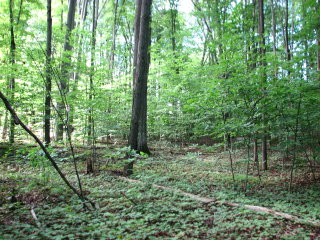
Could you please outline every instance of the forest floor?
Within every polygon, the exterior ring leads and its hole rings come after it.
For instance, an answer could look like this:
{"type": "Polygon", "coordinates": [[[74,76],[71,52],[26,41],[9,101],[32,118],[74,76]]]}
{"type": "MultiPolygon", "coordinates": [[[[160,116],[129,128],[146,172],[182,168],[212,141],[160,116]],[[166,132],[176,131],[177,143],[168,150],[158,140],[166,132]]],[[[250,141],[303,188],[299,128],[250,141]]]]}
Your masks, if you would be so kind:
{"type": "MultiPolygon", "coordinates": [[[[140,182],[129,182],[121,178],[127,147],[105,146],[97,149],[96,158],[96,173],[86,174],[84,161],[92,155],[89,149],[77,149],[77,161],[84,190],[90,200],[96,202],[97,210],[84,210],[82,203],[62,182],[48,162],[37,148],[26,147],[18,150],[14,157],[4,155],[0,160],[0,239],[312,239],[320,239],[320,228],[301,222],[296,222],[239,207],[232,207],[221,203],[225,201],[266,207],[296,216],[306,221],[320,222],[320,168],[312,174],[308,167],[298,163],[294,173],[292,192],[288,192],[291,167],[274,152],[270,158],[270,170],[260,172],[260,178],[254,164],[247,160],[245,149],[233,151],[231,155],[234,169],[234,181],[231,173],[229,152],[217,151],[220,148],[194,145],[179,147],[163,143],[152,146],[153,154],[148,157],[136,156],[133,175],[127,177],[140,182]],[[217,200],[204,203],[183,195],[178,190],[217,200]],[[173,190],[169,191],[156,188],[153,184],[164,186],[173,190]]],[[[51,150],[52,154],[69,179],[76,185],[76,179],[69,155],[63,148],[51,150]]]]}

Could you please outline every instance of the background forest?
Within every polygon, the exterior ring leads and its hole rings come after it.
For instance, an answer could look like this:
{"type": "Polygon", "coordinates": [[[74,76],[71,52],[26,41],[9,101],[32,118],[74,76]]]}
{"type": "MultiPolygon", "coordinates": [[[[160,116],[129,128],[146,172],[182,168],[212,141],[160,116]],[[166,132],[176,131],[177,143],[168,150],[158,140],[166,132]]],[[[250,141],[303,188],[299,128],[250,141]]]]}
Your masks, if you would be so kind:
{"type": "MultiPolygon", "coordinates": [[[[259,19],[258,1],[203,1],[183,2],[171,1],[153,1],[151,62],[148,86],[148,134],[150,139],[183,142],[208,143],[224,142],[229,146],[240,137],[263,147],[271,142],[289,156],[305,150],[310,159],[319,153],[319,66],[319,7],[316,1],[264,1],[264,24],[259,19]]],[[[98,14],[92,14],[94,2],[78,1],[70,38],[70,46],[66,46],[66,15],[68,11],[67,2],[53,1],[52,22],[52,59],[49,67],[52,84],[51,96],[52,108],[50,115],[51,125],[51,139],[62,140],[58,115],[54,108],[59,110],[61,102],[67,104],[69,121],[72,126],[74,139],[87,139],[92,134],[96,138],[110,134],[126,140],[129,134],[132,94],[133,31],[135,10],[133,1],[96,1],[94,8],[98,14]],[[94,121],[94,131],[89,130],[94,121]],[[61,90],[65,99],[61,99],[61,90]]],[[[46,4],[41,1],[12,2],[11,12],[6,1],[1,2],[1,88],[11,99],[18,113],[39,135],[43,135],[46,91],[46,4]],[[14,50],[10,45],[14,39],[14,50]],[[9,34],[12,28],[14,38],[9,34]]],[[[13,131],[8,113],[1,104],[1,133],[3,141],[9,138],[27,139],[21,130],[13,131]]]]}
{"type": "MultiPolygon", "coordinates": [[[[147,95],[147,134],[151,155],[149,160],[143,150],[139,156],[126,147],[130,133],[133,100],[135,60],[135,19],[138,0],[47,0],[0,0],[0,89],[10,102],[22,121],[49,147],[52,155],[65,162],[61,149],[71,143],[90,148],[89,153],[82,150],[74,158],[86,161],[86,173],[97,172],[106,164],[102,159],[108,159],[106,165],[130,158],[137,162],[137,172],[132,178],[148,181],[147,173],[162,181],[160,177],[169,173],[163,170],[150,170],[153,162],[161,169],[168,165],[157,158],[160,153],[171,154],[176,161],[172,166],[179,172],[187,171],[204,171],[208,163],[196,163],[183,171],[189,160],[210,153],[218,155],[215,167],[222,167],[224,174],[232,177],[224,180],[236,192],[246,191],[252,187],[257,191],[265,175],[267,189],[283,181],[287,183],[281,191],[298,191],[302,184],[319,184],[320,139],[320,0],[152,0],[151,40],[147,95]],[[99,152],[107,143],[112,147],[106,152],[99,152]],[[273,178],[273,174],[283,177],[279,182],[273,178]],[[141,172],[144,167],[151,167],[146,173],[141,172]],[[181,160],[181,154],[189,158],[181,160]],[[55,146],[60,152],[55,153],[55,146]],[[139,165],[142,158],[145,162],[139,165]]],[[[2,149],[31,142],[30,135],[17,126],[4,104],[0,104],[0,141],[10,143],[0,148],[0,155],[5,163],[12,155],[1,153],[2,149]]],[[[27,154],[29,160],[44,157],[36,150],[19,150],[13,156],[19,158],[27,154]]],[[[150,239],[143,234],[138,237],[128,230],[118,236],[116,232],[105,238],[150,239]]],[[[173,233],[164,229],[164,235],[158,231],[154,237],[172,237],[180,234],[180,229],[173,233]]],[[[174,186],[199,195],[209,193],[186,188],[179,184],[174,186]]],[[[205,235],[186,233],[182,237],[205,239],[205,235]]],[[[308,209],[307,220],[319,220],[319,216],[309,215],[313,210],[308,209]]],[[[137,207],[138,203],[123,192],[123,197],[137,207]]],[[[20,195],[8,187],[4,192],[15,197],[20,195]]],[[[317,200],[315,192],[310,190],[306,198],[317,200]]],[[[258,230],[250,236],[263,237],[263,230],[258,230]]],[[[316,235],[306,235],[304,231],[314,231],[305,228],[300,235],[319,237],[319,229],[316,235]]],[[[94,239],[96,227],[86,231],[94,239]]],[[[41,179],[49,174],[40,167],[41,179]]],[[[91,179],[83,173],[85,181],[99,181],[91,179]]],[[[278,210],[289,212],[286,207],[279,206],[278,210]]],[[[75,239],[84,235],[73,233],[75,239]]],[[[228,195],[222,199],[237,199],[228,195]]],[[[292,214],[302,215],[299,209],[292,214]]],[[[311,205],[316,209],[318,205],[314,201],[311,205]]],[[[59,236],[54,234],[48,232],[46,236],[59,236]]],[[[286,201],[293,196],[286,195],[286,201]]]]}

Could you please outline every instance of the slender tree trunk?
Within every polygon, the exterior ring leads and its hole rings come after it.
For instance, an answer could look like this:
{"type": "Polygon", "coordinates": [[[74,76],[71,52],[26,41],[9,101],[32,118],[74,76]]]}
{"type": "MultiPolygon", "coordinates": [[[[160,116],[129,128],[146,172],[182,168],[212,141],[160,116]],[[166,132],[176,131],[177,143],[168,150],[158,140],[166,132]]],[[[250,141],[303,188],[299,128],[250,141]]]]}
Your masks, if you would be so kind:
{"type": "Polygon", "coordinates": [[[131,126],[129,140],[129,144],[131,148],[139,152],[150,153],[149,149],[147,145],[147,84],[149,69],[150,57],[149,48],[151,41],[151,30],[150,26],[151,18],[151,0],[137,0],[136,13],[135,43],[134,70],[134,81],[133,104],[132,111],[131,126]]]}
{"type": "MultiPolygon", "coordinates": [[[[63,56],[61,68],[61,75],[60,86],[62,98],[62,102],[58,102],[57,107],[60,114],[62,116],[68,115],[68,112],[66,112],[67,104],[65,101],[66,99],[65,97],[69,90],[69,74],[71,66],[72,47],[71,40],[71,33],[74,28],[74,24],[76,5],[77,0],[70,0],[69,2],[69,6],[67,19],[65,40],[63,56]]],[[[63,135],[64,123],[59,119],[58,121],[56,135],[58,141],[63,139],[63,135]]],[[[70,124],[67,121],[66,125],[70,124]]]]}
{"type": "MultiPolygon", "coordinates": [[[[262,69],[262,84],[265,85],[266,81],[266,74],[265,69],[266,65],[265,54],[265,38],[264,33],[265,35],[264,28],[264,0],[259,0],[258,3],[259,19],[258,28],[259,38],[260,36],[259,45],[259,57],[260,59],[259,64],[262,69]]],[[[267,158],[267,131],[264,129],[263,131],[262,142],[262,166],[263,170],[267,170],[268,169],[267,158]]],[[[264,128],[266,127],[266,117],[264,112],[263,114],[263,122],[264,128]]],[[[267,87],[263,86],[262,89],[263,94],[265,94],[266,88],[267,87]]]]}
{"type": "Polygon", "coordinates": [[[51,0],[47,0],[47,34],[46,55],[46,76],[45,97],[45,101],[44,132],[44,136],[45,144],[48,145],[50,144],[50,132],[51,104],[51,89],[52,85],[51,76],[51,64],[52,42],[52,26],[51,5],[51,0]]]}
{"type": "Polygon", "coordinates": [[[6,109],[5,113],[4,122],[2,132],[2,140],[5,140],[7,136],[8,132],[8,112],[6,109]]]}
{"type": "MultiPolygon", "coordinates": [[[[284,34],[285,42],[285,48],[287,60],[289,63],[291,59],[290,45],[289,42],[289,34],[288,25],[289,13],[288,4],[288,0],[285,0],[285,19],[284,17],[285,23],[285,27],[284,31],[285,35],[284,34]]],[[[288,70],[288,75],[290,75],[290,70],[288,70]]]]}
{"type": "Polygon", "coordinates": [[[317,0],[316,8],[316,12],[318,13],[316,20],[317,22],[316,33],[317,49],[317,70],[319,75],[318,79],[320,80],[320,17],[319,13],[320,5],[319,7],[320,3],[320,0],[317,0]]]}
{"type": "Polygon", "coordinates": [[[259,167],[258,151],[258,142],[256,137],[254,137],[254,141],[253,144],[254,142],[253,151],[253,160],[256,165],[257,163],[259,167]]]}
{"type": "Polygon", "coordinates": [[[170,5],[170,9],[171,23],[171,33],[170,31],[171,37],[170,35],[171,41],[172,49],[174,60],[174,67],[176,74],[179,74],[180,71],[177,62],[177,54],[176,45],[177,47],[176,34],[177,16],[178,11],[177,8],[177,1],[179,0],[171,0],[169,1],[170,5]]]}
{"type": "MultiPolygon", "coordinates": [[[[273,47],[273,53],[276,58],[277,55],[277,37],[276,20],[276,16],[275,12],[276,4],[275,5],[274,0],[271,0],[271,4],[270,2],[271,7],[272,21],[272,31],[273,47]]],[[[277,78],[278,76],[278,69],[277,67],[274,71],[274,77],[277,78]]]]}
{"type": "MultiPolygon", "coordinates": [[[[89,101],[90,107],[88,119],[88,138],[89,144],[93,146],[94,140],[94,120],[93,115],[94,111],[93,110],[94,88],[94,82],[93,77],[94,79],[95,59],[96,37],[97,18],[98,14],[97,15],[99,0],[93,0],[92,19],[92,30],[91,57],[91,65],[89,81],[89,101]]],[[[94,153],[90,159],[90,156],[87,160],[87,173],[93,173],[94,171],[94,153]]]]}
{"type": "MultiPolygon", "coordinates": [[[[9,0],[10,23],[10,54],[11,74],[9,83],[10,89],[10,100],[13,104],[15,101],[15,65],[16,59],[15,55],[16,49],[15,37],[14,28],[14,18],[13,11],[14,5],[13,0],[9,0]]],[[[11,115],[10,126],[9,137],[9,141],[11,144],[14,143],[15,139],[15,125],[13,117],[11,115]]]]}
{"type": "Polygon", "coordinates": [[[112,44],[110,54],[110,61],[109,65],[110,75],[110,80],[113,81],[114,67],[115,56],[116,42],[117,31],[118,29],[117,22],[118,14],[119,0],[115,0],[114,13],[113,29],[112,36],[112,44]]]}
{"type": "Polygon", "coordinates": [[[274,0],[271,0],[271,6],[272,22],[272,30],[273,46],[273,52],[275,56],[277,53],[276,47],[277,43],[276,34],[276,22],[275,7],[274,0]]]}
{"type": "Polygon", "coordinates": [[[61,0],[61,6],[60,21],[61,24],[60,27],[61,32],[63,30],[64,16],[63,18],[64,12],[63,10],[64,2],[65,1],[61,0]]]}
{"type": "Polygon", "coordinates": [[[222,42],[222,27],[221,20],[220,16],[221,16],[220,4],[220,0],[215,0],[214,6],[215,18],[216,29],[218,45],[219,55],[220,57],[223,53],[222,42]]]}
{"type": "MultiPolygon", "coordinates": [[[[308,44],[309,38],[309,33],[307,36],[303,38],[304,51],[305,69],[306,78],[309,79],[310,75],[310,62],[309,64],[310,58],[308,57],[309,53],[309,48],[308,44]]],[[[305,3],[306,0],[302,0],[301,4],[302,6],[302,24],[303,22],[302,28],[305,29],[306,29],[307,25],[306,13],[307,15],[305,3]]]]}
{"type": "MultiPolygon", "coordinates": [[[[77,91],[79,79],[80,79],[81,66],[83,54],[83,39],[84,37],[82,32],[80,32],[78,38],[78,46],[79,46],[77,54],[76,66],[75,70],[73,74],[73,83],[71,89],[71,91],[76,98],[75,93],[77,91]]],[[[84,25],[87,15],[88,0],[84,0],[81,4],[79,2],[79,15],[81,16],[79,21],[77,25],[79,25],[77,26],[83,30],[84,30],[84,25]]],[[[74,117],[75,111],[74,104],[70,103],[69,104],[70,108],[69,113],[69,126],[71,126],[69,130],[69,132],[72,128],[72,126],[74,121],[74,117]]]]}
{"type": "Polygon", "coordinates": [[[142,0],[136,0],[136,5],[135,18],[135,22],[134,41],[134,50],[133,69],[133,85],[131,86],[135,87],[136,75],[137,62],[138,54],[139,37],[140,29],[141,9],[142,5],[142,0]]]}

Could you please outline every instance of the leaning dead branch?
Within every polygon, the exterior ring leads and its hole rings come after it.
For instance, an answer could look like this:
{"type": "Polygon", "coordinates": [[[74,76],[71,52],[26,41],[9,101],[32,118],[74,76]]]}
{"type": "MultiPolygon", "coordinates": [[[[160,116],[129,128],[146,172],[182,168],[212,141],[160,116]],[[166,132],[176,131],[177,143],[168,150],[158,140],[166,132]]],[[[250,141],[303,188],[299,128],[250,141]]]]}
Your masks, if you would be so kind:
{"type": "Polygon", "coordinates": [[[85,197],[82,192],[79,192],[68,180],[62,172],[57,164],[50,154],[45,146],[37,136],[22,122],[16,113],[12,106],[0,90],[0,97],[4,103],[7,109],[11,114],[14,120],[14,123],[21,126],[38,144],[52,165],[66,185],[81,199],[84,203],[89,202],[93,208],[95,207],[94,203],[85,197]]]}

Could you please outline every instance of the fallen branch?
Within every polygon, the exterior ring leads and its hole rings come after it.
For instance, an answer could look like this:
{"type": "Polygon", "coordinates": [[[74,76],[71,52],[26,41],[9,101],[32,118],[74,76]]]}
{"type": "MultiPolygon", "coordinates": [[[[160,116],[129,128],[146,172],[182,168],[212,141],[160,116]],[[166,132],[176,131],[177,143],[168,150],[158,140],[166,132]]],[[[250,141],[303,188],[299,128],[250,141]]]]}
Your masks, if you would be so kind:
{"type": "Polygon", "coordinates": [[[31,214],[36,223],[36,225],[40,228],[41,228],[41,224],[37,217],[33,207],[32,207],[30,211],[31,211],[31,214]]]}
{"type": "Polygon", "coordinates": [[[92,202],[84,196],[82,192],[80,192],[73,186],[71,184],[68,180],[64,175],[50,154],[47,149],[38,137],[20,120],[15,111],[7,99],[0,90],[0,97],[4,103],[7,109],[11,114],[16,125],[20,125],[30,136],[34,138],[34,139],[38,144],[52,165],[58,173],[61,178],[68,187],[85,203],[85,202],[89,202],[94,209],[96,207],[95,206],[93,202],[92,202]]]}
{"type": "MultiPolygon", "coordinates": [[[[274,216],[289,220],[295,222],[310,225],[316,227],[320,227],[320,222],[305,220],[301,218],[285,213],[273,210],[269,208],[259,206],[249,205],[245,205],[237,203],[233,203],[224,201],[218,201],[214,199],[201,196],[185,192],[181,190],[154,184],[150,184],[152,185],[152,187],[171,192],[180,194],[181,195],[185,196],[197,201],[204,203],[208,203],[213,202],[224,205],[234,207],[238,207],[251,210],[257,212],[265,213],[274,216]]],[[[131,179],[121,176],[117,176],[118,178],[123,180],[127,182],[141,184],[147,184],[143,182],[138,180],[131,179]]]]}

